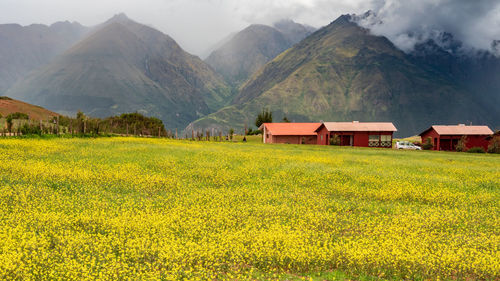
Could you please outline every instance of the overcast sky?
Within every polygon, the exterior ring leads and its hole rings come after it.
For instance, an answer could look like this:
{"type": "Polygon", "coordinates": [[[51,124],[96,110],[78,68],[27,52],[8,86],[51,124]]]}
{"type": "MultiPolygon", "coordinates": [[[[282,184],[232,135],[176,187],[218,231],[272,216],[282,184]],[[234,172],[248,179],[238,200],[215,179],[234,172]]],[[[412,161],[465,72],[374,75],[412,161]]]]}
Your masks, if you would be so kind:
{"type": "Polygon", "coordinates": [[[377,22],[381,23],[371,27],[374,33],[387,36],[403,49],[415,43],[402,35],[412,30],[429,34],[437,30],[446,29],[455,33],[458,38],[475,47],[487,48],[493,39],[500,39],[500,0],[339,0],[0,0],[0,23],[18,23],[24,25],[35,23],[49,24],[63,20],[76,21],[88,26],[104,22],[115,14],[123,12],[136,21],[150,25],[170,35],[187,51],[199,55],[211,46],[234,31],[238,31],[252,23],[270,24],[281,19],[291,19],[317,27],[324,26],[342,14],[360,14],[371,9],[378,14],[377,22]]]}

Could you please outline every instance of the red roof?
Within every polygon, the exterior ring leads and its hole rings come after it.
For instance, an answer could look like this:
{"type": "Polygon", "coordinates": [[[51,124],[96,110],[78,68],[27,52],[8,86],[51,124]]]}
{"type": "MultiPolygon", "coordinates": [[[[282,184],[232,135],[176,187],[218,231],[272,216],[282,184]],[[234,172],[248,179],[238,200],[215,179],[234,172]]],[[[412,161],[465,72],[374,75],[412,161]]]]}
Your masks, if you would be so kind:
{"type": "Polygon", "coordinates": [[[492,135],[493,131],[487,126],[476,126],[456,125],[433,125],[432,127],[426,130],[419,135],[422,135],[433,128],[439,135],[492,135]]]}
{"type": "Polygon", "coordinates": [[[373,132],[378,131],[389,132],[393,132],[397,131],[396,127],[390,122],[360,122],[355,121],[351,122],[324,122],[323,124],[329,132],[335,131],[333,132],[347,131],[351,132],[354,131],[373,132]]]}
{"type": "Polygon", "coordinates": [[[313,135],[318,135],[315,131],[322,123],[265,123],[258,129],[263,130],[264,125],[266,127],[266,131],[273,135],[304,135],[308,136],[313,135]]]}

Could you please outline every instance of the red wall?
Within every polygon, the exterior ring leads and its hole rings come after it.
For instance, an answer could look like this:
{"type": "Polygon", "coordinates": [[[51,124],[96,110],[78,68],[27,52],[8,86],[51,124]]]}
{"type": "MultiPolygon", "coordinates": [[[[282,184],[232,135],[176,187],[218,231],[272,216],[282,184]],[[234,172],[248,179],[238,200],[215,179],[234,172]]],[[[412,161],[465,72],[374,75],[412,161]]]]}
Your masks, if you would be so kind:
{"type": "Polygon", "coordinates": [[[325,128],[327,127],[321,126],[321,129],[316,133],[318,133],[317,138],[317,144],[320,145],[328,145],[329,143],[329,131],[325,128]],[[321,136],[323,136],[323,139],[321,139],[321,136]]]}
{"type": "Polygon", "coordinates": [[[367,132],[355,132],[354,135],[354,146],[363,147],[368,147],[369,137],[369,133],[367,132]]]}
{"type": "MultiPolygon", "coordinates": [[[[349,136],[349,135],[353,136],[353,146],[360,147],[369,147],[369,135],[390,135],[392,139],[393,132],[330,132],[323,126],[318,133],[318,145],[329,145],[329,139],[335,135],[344,136],[349,136]],[[323,141],[321,141],[321,135],[323,135],[323,141]]],[[[341,145],[346,145],[346,142],[341,141],[341,145]]]]}
{"type": "Polygon", "coordinates": [[[434,145],[432,150],[438,150],[440,144],[439,139],[440,137],[435,130],[431,129],[423,134],[421,136],[422,145],[426,143],[428,137],[429,139],[429,137],[433,140],[430,142],[434,145]]]}
{"type": "Polygon", "coordinates": [[[478,135],[474,135],[472,136],[468,136],[467,139],[466,145],[467,149],[469,149],[473,147],[482,147],[485,151],[488,149],[489,141],[487,140],[486,139],[487,136],[483,135],[484,136],[478,135]]]}
{"type": "MultiPolygon", "coordinates": [[[[447,135],[440,136],[436,131],[432,129],[425,133],[421,136],[422,140],[422,144],[425,144],[427,138],[431,136],[433,145],[434,145],[433,150],[440,150],[455,151],[455,147],[458,142],[462,136],[445,136],[447,135]],[[450,141],[452,145],[450,149],[450,141]]],[[[487,135],[467,135],[467,140],[465,145],[467,149],[474,147],[481,147],[485,150],[487,150],[489,143],[486,139],[487,135]]]]}
{"type": "Polygon", "coordinates": [[[285,143],[292,144],[302,144],[302,139],[304,139],[304,143],[307,144],[316,144],[316,139],[318,138],[314,135],[308,136],[283,136],[279,135],[281,136],[269,136],[271,137],[266,139],[266,143],[274,143],[287,144],[285,143]]]}

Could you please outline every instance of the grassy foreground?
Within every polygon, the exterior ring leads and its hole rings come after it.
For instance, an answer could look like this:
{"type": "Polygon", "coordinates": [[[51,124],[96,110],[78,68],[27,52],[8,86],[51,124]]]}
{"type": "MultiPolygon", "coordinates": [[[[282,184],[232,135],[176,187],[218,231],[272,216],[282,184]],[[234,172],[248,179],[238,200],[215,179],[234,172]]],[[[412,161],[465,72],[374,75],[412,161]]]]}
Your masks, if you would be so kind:
{"type": "Polygon", "coordinates": [[[102,138],[98,139],[0,139],[0,279],[41,280],[130,279],[134,280],[215,279],[364,279],[479,279],[498,280],[500,276],[500,156],[476,154],[286,145],[267,145],[248,143],[215,143],[129,138],[102,138]]]}

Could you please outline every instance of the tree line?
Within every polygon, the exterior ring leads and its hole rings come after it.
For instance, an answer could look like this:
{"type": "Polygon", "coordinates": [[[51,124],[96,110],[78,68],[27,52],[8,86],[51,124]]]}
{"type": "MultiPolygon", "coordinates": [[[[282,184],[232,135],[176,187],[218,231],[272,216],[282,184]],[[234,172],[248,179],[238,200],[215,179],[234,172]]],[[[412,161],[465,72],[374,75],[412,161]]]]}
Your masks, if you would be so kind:
{"type": "Polygon", "coordinates": [[[60,115],[44,121],[40,120],[33,120],[25,113],[16,112],[5,116],[5,125],[0,132],[3,136],[10,135],[48,135],[52,134],[56,135],[65,134],[69,134],[79,136],[95,136],[109,134],[168,137],[172,137],[174,132],[166,130],[164,124],[160,119],[153,117],[147,117],[139,113],[129,113],[103,118],[95,118],[87,116],[82,112],[78,112],[74,118],[60,115]]]}

